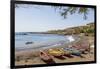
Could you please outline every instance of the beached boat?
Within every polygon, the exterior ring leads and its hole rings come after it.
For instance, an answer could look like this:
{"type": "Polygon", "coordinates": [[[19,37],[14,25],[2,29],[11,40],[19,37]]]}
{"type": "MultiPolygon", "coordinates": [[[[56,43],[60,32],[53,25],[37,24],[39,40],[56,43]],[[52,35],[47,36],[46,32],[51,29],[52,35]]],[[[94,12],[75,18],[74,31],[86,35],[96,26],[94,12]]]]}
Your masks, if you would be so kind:
{"type": "Polygon", "coordinates": [[[49,54],[57,57],[58,56],[63,56],[64,55],[64,51],[61,49],[49,49],[48,52],[49,54]]]}
{"type": "Polygon", "coordinates": [[[55,63],[52,58],[52,56],[43,51],[40,51],[40,58],[45,62],[48,64],[50,64],[55,63]]]}
{"type": "Polygon", "coordinates": [[[89,52],[90,50],[90,45],[88,44],[83,44],[79,45],[75,45],[71,47],[78,50],[82,53],[85,54],[87,54],[84,52],[89,52]]]}
{"type": "Polygon", "coordinates": [[[87,41],[88,42],[84,41],[82,43],[74,45],[71,47],[78,49],[76,50],[85,51],[89,51],[90,47],[90,43],[87,41]]]}
{"type": "Polygon", "coordinates": [[[78,56],[82,57],[82,55],[80,54],[82,54],[80,50],[75,49],[71,48],[63,48],[64,51],[68,53],[67,54],[78,56]]]}

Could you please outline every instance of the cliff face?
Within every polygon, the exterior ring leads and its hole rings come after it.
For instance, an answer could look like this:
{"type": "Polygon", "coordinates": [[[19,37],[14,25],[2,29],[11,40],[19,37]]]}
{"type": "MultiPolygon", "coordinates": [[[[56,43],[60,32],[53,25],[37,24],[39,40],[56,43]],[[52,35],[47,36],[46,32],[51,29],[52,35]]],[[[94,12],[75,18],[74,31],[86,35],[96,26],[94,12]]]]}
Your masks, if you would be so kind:
{"type": "Polygon", "coordinates": [[[61,30],[52,30],[48,31],[48,33],[59,34],[67,35],[74,34],[78,34],[82,33],[87,34],[94,34],[95,28],[94,30],[95,25],[94,27],[95,24],[93,23],[89,23],[83,26],[74,27],[68,28],[61,30]]]}

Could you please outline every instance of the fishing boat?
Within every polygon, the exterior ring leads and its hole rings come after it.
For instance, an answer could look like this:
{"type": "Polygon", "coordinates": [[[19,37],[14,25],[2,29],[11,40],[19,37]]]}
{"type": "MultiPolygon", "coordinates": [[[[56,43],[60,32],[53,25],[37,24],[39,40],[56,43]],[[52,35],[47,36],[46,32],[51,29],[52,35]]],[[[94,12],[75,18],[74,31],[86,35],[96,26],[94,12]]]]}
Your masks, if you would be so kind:
{"type": "Polygon", "coordinates": [[[85,53],[86,51],[89,52],[90,50],[90,48],[88,44],[82,44],[80,45],[76,45],[72,46],[73,48],[78,50],[83,54],[87,54],[85,53]]]}
{"type": "Polygon", "coordinates": [[[73,48],[63,48],[64,51],[68,53],[67,54],[73,55],[81,57],[83,57],[81,51],[73,48]]]}
{"type": "Polygon", "coordinates": [[[64,51],[61,49],[50,49],[49,48],[48,53],[54,56],[60,56],[64,55],[64,51]]]}
{"type": "Polygon", "coordinates": [[[40,58],[45,62],[48,64],[52,64],[56,62],[53,61],[53,57],[47,53],[43,51],[40,51],[40,58]]]}

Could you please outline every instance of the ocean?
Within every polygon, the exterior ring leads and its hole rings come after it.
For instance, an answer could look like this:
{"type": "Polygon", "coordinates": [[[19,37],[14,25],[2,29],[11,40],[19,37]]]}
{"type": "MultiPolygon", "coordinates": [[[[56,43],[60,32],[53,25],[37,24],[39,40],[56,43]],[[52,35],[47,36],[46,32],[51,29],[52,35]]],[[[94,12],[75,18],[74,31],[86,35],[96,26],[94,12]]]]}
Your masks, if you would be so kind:
{"type": "Polygon", "coordinates": [[[75,40],[76,39],[72,36],[68,35],[69,36],[54,34],[47,34],[35,33],[31,33],[25,32],[27,33],[23,32],[16,32],[15,35],[15,50],[18,51],[26,50],[33,49],[38,49],[45,48],[45,49],[49,47],[53,47],[63,45],[63,44],[71,42],[75,40]]]}

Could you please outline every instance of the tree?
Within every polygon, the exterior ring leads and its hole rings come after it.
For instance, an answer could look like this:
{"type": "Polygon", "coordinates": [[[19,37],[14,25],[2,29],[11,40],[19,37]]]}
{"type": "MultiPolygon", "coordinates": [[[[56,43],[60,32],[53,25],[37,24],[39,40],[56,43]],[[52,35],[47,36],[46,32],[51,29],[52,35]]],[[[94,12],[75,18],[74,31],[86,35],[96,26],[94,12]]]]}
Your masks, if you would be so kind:
{"type": "Polygon", "coordinates": [[[83,14],[83,18],[86,19],[87,19],[88,14],[90,10],[93,10],[93,8],[81,7],[65,7],[59,6],[61,7],[55,7],[55,10],[59,10],[60,11],[60,15],[63,16],[64,19],[66,19],[68,14],[72,14],[71,15],[76,13],[81,14],[83,14]]]}

